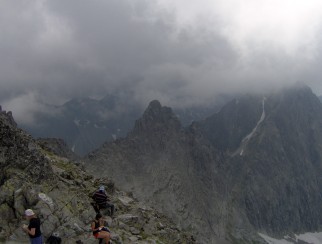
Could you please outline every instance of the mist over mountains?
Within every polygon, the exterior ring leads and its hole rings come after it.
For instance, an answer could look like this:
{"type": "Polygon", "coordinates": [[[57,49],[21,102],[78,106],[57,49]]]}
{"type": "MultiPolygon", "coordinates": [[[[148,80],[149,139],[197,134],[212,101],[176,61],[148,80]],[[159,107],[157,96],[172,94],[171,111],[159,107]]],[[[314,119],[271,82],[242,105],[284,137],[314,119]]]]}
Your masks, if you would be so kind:
{"type": "MultiPolygon", "coordinates": [[[[13,189],[20,188],[28,173],[41,180],[41,175],[50,179],[45,183],[52,184],[50,177],[56,178],[62,186],[58,191],[68,192],[70,186],[78,188],[83,180],[88,184],[83,193],[93,187],[81,169],[73,179],[73,170],[46,151],[60,152],[66,157],[84,161],[86,168],[94,174],[112,177],[118,185],[141,200],[154,206],[192,233],[203,243],[264,243],[261,234],[279,238],[288,233],[294,239],[293,232],[321,231],[321,154],[321,98],[313,94],[322,94],[321,72],[322,50],[322,2],[318,0],[303,1],[258,0],[254,1],[228,0],[173,1],[169,0],[52,1],[46,0],[28,1],[2,1],[0,11],[0,55],[0,103],[5,111],[12,111],[15,122],[11,113],[0,113],[1,126],[0,153],[1,180],[5,191],[0,192],[0,214],[9,211],[11,216],[20,217],[23,204],[33,202],[28,200],[29,189],[23,189],[16,194],[13,189]],[[14,127],[18,126],[37,138],[37,142],[14,127]],[[58,172],[50,170],[52,166],[59,168],[58,172]],[[33,153],[34,145],[41,147],[33,153]],[[49,169],[49,174],[41,174],[49,169]]],[[[35,191],[38,182],[29,181],[35,191]]],[[[15,228],[3,223],[9,232],[15,228]]]]}
{"type": "Polygon", "coordinates": [[[36,137],[51,137],[64,139],[69,147],[77,154],[83,155],[96,148],[101,145],[104,141],[110,141],[121,136],[125,136],[130,126],[137,117],[141,110],[138,106],[127,105],[126,110],[124,109],[125,104],[116,97],[111,95],[99,100],[88,98],[76,98],[71,100],[60,106],[54,106],[48,105],[45,112],[40,111],[34,115],[37,123],[27,124],[22,124],[20,126],[36,137]]]}
{"type": "MultiPolygon", "coordinates": [[[[78,155],[84,155],[97,148],[107,141],[112,141],[118,138],[125,137],[132,128],[136,119],[140,117],[145,109],[139,104],[134,102],[130,102],[126,96],[118,94],[110,94],[100,99],[96,99],[84,97],[82,98],[74,98],[60,106],[56,106],[44,104],[45,108],[36,112],[33,116],[34,123],[24,123],[24,121],[18,121],[19,125],[35,137],[48,138],[54,137],[64,139],[69,147],[78,155]]],[[[216,97],[212,103],[198,105],[182,108],[176,108],[174,111],[179,118],[183,125],[189,125],[194,121],[203,119],[217,111],[231,97],[222,95],[216,97]]]]}

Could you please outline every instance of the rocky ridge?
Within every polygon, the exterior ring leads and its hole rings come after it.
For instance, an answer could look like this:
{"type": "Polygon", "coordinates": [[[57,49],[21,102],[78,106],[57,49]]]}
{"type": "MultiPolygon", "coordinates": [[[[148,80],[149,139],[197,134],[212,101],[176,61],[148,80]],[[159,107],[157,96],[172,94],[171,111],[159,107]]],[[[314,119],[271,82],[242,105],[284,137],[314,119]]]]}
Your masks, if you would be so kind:
{"type": "Polygon", "coordinates": [[[25,221],[23,215],[25,209],[32,208],[40,218],[42,222],[42,230],[45,238],[54,235],[59,235],[65,243],[74,243],[78,241],[85,243],[97,243],[90,232],[90,222],[96,216],[91,204],[91,194],[102,184],[106,186],[111,197],[118,209],[113,219],[106,217],[106,221],[112,232],[113,243],[195,243],[194,238],[187,232],[182,231],[170,220],[152,208],[139,202],[129,194],[118,190],[111,181],[106,178],[95,178],[84,171],[82,165],[73,163],[69,159],[57,155],[53,153],[56,149],[52,146],[40,144],[29,135],[17,127],[10,112],[1,111],[0,116],[0,198],[0,243],[28,243],[28,238],[20,228],[25,221]]]}

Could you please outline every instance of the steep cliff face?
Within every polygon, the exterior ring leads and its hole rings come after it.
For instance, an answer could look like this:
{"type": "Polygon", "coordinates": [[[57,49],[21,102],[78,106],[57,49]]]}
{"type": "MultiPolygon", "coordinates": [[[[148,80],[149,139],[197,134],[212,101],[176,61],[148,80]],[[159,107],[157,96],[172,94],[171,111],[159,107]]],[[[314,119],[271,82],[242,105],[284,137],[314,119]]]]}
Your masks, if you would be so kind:
{"type": "Polygon", "coordinates": [[[223,107],[221,111],[203,121],[194,123],[187,130],[182,127],[169,108],[163,107],[156,101],[151,102],[145,113],[137,122],[133,130],[127,138],[108,143],[98,150],[89,155],[87,167],[96,175],[107,175],[117,182],[122,188],[133,191],[138,198],[152,203],[168,215],[174,216],[181,225],[190,227],[199,234],[197,238],[205,243],[215,243],[221,238],[225,238],[232,242],[238,240],[260,240],[256,235],[257,230],[275,235],[310,230],[318,230],[321,226],[321,193],[322,187],[320,177],[322,164],[321,160],[322,152],[322,107],[316,96],[306,87],[294,87],[276,93],[263,96],[247,96],[234,100],[223,107]]]}
{"type": "Polygon", "coordinates": [[[248,219],[255,228],[271,233],[284,234],[293,231],[297,232],[313,230],[318,230],[322,225],[321,216],[322,212],[321,205],[322,200],[321,195],[322,186],[321,182],[322,164],[321,158],[322,154],[322,108],[321,104],[308,88],[298,87],[268,97],[265,101],[265,117],[249,140],[247,145],[241,143],[243,154],[239,153],[227,161],[230,166],[229,171],[236,180],[233,188],[238,189],[237,197],[240,201],[240,207],[245,210],[248,219]],[[238,173],[234,167],[239,168],[238,173]]]}
{"type": "Polygon", "coordinates": [[[105,185],[113,202],[117,208],[114,219],[106,216],[106,220],[111,230],[113,243],[182,243],[191,244],[196,243],[192,235],[178,229],[177,225],[156,210],[139,202],[126,193],[118,190],[110,180],[106,178],[95,179],[80,167],[65,157],[70,155],[61,140],[35,140],[23,131],[17,128],[11,113],[0,110],[0,217],[0,243],[24,243],[28,242],[28,237],[21,229],[22,224],[26,224],[24,213],[25,209],[32,208],[41,220],[42,231],[45,239],[54,234],[58,234],[65,244],[79,242],[89,244],[98,242],[91,234],[90,225],[96,214],[91,205],[91,195],[101,185],[105,185]],[[54,152],[61,154],[57,156],[54,152]]]}
{"type": "Polygon", "coordinates": [[[243,98],[232,102],[226,106],[217,114],[196,125],[204,137],[208,139],[214,147],[223,150],[225,165],[222,173],[226,175],[227,183],[230,187],[230,199],[238,203],[239,212],[244,213],[246,218],[255,229],[272,234],[279,235],[294,232],[317,230],[321,227],[321,180],[322,152],[321,148],[322,138],[322,106],[318,99],[308,87],[294,87],[274,94],[269,94],[265,96],[256,96],[243,98]]]}

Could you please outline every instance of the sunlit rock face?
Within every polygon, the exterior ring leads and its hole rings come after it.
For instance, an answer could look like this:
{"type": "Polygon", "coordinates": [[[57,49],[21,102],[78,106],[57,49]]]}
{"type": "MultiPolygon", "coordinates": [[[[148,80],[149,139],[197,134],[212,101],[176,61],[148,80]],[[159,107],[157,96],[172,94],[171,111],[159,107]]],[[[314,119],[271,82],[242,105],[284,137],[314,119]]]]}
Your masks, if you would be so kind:
{"type": "Polygon", "coordinates": [[[173,217],[181,226],[188,227],[197,233],[203,233],[197,237],[204,243],[215,243],[219,239],[238,240],[243,238],[260,241],[257,231],[263,231],[277,237],[286,233],[317,230],[321,224],[322,214],[320,210],[321,196],[322,151],[322,104],[307,86],[296,86],[275,93],[243,96],[228,103],[217,113],[202,121],[196,122],[187,128],[183,127],[170,108],[164,107],[157,101],[152,101],[141,118],[137,120],[133,129],[126,138],[107,143],[98,150],[88,155],[87,168],[97,175],[107,175],[117,182],[123,189],[133,191],[136,197],[153,204],[169,216],[173,217]]]}

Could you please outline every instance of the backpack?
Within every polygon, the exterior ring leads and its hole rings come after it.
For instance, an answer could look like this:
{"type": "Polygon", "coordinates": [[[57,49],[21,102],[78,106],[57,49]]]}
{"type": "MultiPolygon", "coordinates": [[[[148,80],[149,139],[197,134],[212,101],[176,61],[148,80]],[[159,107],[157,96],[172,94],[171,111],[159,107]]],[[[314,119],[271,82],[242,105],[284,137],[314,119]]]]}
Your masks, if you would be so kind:
{"type": "Polygon", "coordinates": [[[57,236],[52,236],[54,235],[51,236],[48,238],[46,243],[51,244],[61,244],[62,242],[61,238],[57,236]]]}

